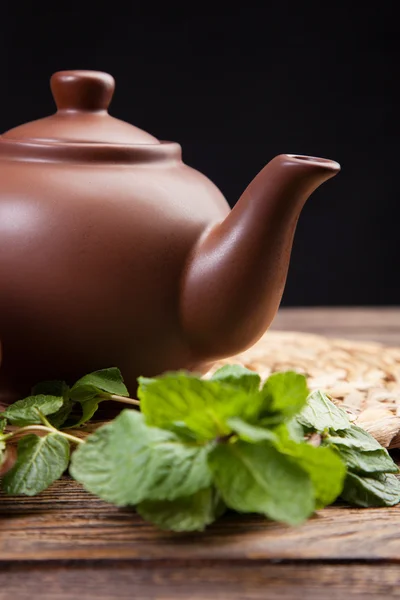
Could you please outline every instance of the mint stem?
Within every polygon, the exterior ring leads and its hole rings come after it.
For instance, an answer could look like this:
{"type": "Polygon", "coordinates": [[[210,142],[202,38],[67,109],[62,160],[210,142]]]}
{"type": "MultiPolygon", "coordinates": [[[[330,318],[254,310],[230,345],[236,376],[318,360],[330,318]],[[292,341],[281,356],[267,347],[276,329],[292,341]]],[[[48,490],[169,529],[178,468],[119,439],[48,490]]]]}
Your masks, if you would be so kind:
{"type": "Polygon", "coordinates": [[[37,412],[43,424],[49,428],[54,431],[58,431],[47,419],[45,415],[42,413],[40,409],[36,408],[36,412],[37,412]]]}
{"type": "Polygon", "coordinates": [[[6,441],[11,439],[27,431],[44,431],[48,433],[51,433],[55,430],[46,426],[40,425],[29,425],[20,428],[3,436],[2,440],[6,441]]]}
{"type": "Polygon", "coordinates": [[[71,441],[76,444],[79,444],[84,443],[84,440],[67,433],[64,432],[57,429],[49,422],[44,414],[38,409],[36,409],[43,424],[50,432],[54,433],[54,432],[71,441]]]}
{"type": "Polygon", "coordinates": [[[140,402],[139,400],[121,396],[113,394],[109,396],[109,399],[114,401],[123,403],[131,405],[140,406],[140,402]]]}
{"type": "Polygon", "coordinates": [[[85,442],[85,440],[72,435],[67,433],[63,431],[60,431],[56,429],[54,429],[58,434],[72,442],[76,444],[84,444],[85,442]]]}
{"type": "Polygon", "coordinates": [[[85,440],[79,438],[64,432],[65,431],[60,431],[55,428],[45,419],[46,422],[50,424],[46,425],[30,425],[22,427],[18,429],[3,436],[2,439],[3,441],[7,441],[19,436],[27,432],[42,431],[48,433],[56,433],[61,436],[76,444],[80,444],[85,443],[85,440]]]}

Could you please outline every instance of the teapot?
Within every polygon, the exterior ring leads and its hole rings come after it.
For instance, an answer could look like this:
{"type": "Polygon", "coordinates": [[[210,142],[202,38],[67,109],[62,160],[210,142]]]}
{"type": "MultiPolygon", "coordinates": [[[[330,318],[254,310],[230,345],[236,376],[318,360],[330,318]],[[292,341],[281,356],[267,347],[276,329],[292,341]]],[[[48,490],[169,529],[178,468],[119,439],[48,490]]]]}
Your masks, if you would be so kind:
{"type": "Polygon", "coordinates": [[[63,378],[70,383],[89,372],[118,365],[132,394],[136,391],[136,378],[181,369],[203,372],[216,360],[243,351],[261,337],[277,312],[285,284],[293,239],[300,212],[310,193],[340,170],[338,162],[320,158],[289,154],[278,155],[255,177],[232,210],[220,191],[208,178],[183,163],[180,144],[159,140],[140,129],[110,116],[108,110],[114,89],[114,80],[110,74],[93,71],[59,71],[51,77],[51,88],[57,109],[54,115],[14,128],[0,136],[0,336],[4,356],[0,377],[0,401],[6,404],[29,392],[32,385],[40,381],[63,378]]]}

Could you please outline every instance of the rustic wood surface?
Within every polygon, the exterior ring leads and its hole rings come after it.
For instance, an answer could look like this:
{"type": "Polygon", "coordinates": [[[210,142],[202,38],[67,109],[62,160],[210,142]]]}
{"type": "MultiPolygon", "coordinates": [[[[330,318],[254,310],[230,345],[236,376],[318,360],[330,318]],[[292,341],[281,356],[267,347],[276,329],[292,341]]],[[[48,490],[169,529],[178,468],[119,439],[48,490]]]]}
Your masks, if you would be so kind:
{"type": "Polygon", "coordinates": [[[400,308],[390,307],[377,309],[371,308],[318,308],[299,308],[281,309],[274,321],[272,328],[280,330],[299,331],[314,333],[335,337],[342,337],[355,340],[376,341],[392,346],[400,346],[400,308]]]}
{"type": "MultiPolygon", "coordinates": [[[[114,508],[91,496],[66,478],[38,497],[30,499],[0,497],[0,599],[116,599],[121,598],[150,599],[259,599],[320,598],[331,599],[356,598],[375,599],[400,597],[400,514],[400,508],[362,510],[345,507],[332,507],[324,510],[300,527],[290,528],[258,518],[228,514],[203,534],[172,534],[160,532],[140,519],[133,511],[114,508]]],[[[304,331],[359,340],[372,340],[400,346],[400,309],[285,309],[278,316],[273,327],[283,330],[304,331]]]]}

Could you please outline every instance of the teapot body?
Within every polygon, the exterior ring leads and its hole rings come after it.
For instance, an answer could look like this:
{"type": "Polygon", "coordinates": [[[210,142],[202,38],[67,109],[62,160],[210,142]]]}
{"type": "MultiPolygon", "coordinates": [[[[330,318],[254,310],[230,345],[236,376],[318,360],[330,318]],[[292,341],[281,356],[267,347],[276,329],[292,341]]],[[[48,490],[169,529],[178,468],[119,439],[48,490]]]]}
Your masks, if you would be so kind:
{"type": "Polygon", "coordinates": [[[39,381],[63,377],[70,383],[88,372],[110,366],[119,366],[131,393],[135,392],[136,378],[140,375],[152,375],[176,368],[200,369],[201,365],[187,343],[181,326],[179,305],[180,283],[190,253],[204,230],[225,218],[229,211],[229,206],[217,188],[205,177],[181,162],[179,144],[165,144],[170,156],[149,160],[154,148],[148,147],[146,160],[122,161],[81,161],[25,159],[17,156],[0,156],[0,337],[3,349],[3,364],[0,375],[0,397],[4,404],[28,392],[31,385],[39,381]]]}
{"type": "Polygon", "coordinates": [[[341,165],[328,159],[285,153],[271,160],[250,183],[232,211],[218,189],[205,177],[182,163],[180,145],[161,141],[146,132],[111,116],[107,111],[114,91],[114,80],[109,74],[91,71],[61,71],[51,77],[51,87],[57,110],[54,114],[12,129],[0,136],[0,338],[4,358],[0,375],[0,405],[28,394],[32,385],[43,380],[64,379],[70,384],[88,372],[113,366],[120,367],[131,395],[135,393],[138,375],[150,376],[177,369],[204,371],[212,360],[236,354],[254,344],[268,328],[278,310],[286,280],[296,224],[305,202],[317,187],[338,173],[341,165]]]}

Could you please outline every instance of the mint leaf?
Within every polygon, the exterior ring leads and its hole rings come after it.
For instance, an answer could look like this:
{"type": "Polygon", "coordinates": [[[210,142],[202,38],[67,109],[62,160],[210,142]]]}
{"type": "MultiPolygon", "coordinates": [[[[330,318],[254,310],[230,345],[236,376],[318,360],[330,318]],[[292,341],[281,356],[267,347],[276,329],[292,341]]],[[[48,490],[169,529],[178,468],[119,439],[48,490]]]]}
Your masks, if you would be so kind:
{"type": "Polygon", "coordinates": [[[48,420],[56,429],[60,429],[63,426],[67,425],[67,421],[73,409],[75,402],[68,398],[63,400],[64,402],[61,408],[55,413],[50,416],[48,420]]]}
{"type": "Polygon", "coordinates": [[[96,371],[83,377],[76,382],[70,391],[70,395],[71,399],[81,402],[90,400],[96,396],[102,395],[104,400],[111,395],[117,395],[127,397],[129,396],[128,390],[124,384],[120,369],[113,367],[106,369],[96,371]]]}
{"type": "Polygon", "coordinates": [[[304,429],[302,425],[298,422],[295,417],[285,423],[285,426],[289,435],[291,439],[297,442],[301,442],[304,441],[305,435],[304,429]]]}
{"type": "Polygon", "coordinates": [[[345,481],[345,485],[340,497],[350,503],[364,508],[373,507],[393,506],[400,502],[400,481],[392,474],[378,474],[374,476],[365,477],[357,475],[354,473],[348,473],[345,481]]]}
{"type": "Polygon", "coordinates": [[[46,416],[56,413],[62,406],[64,401],[63,397],[52,396],[40,394],[35,396],[31,396],[15,402],[6,409],[3,414],[11,424],[18,426],[23,426],[31,424],[37,424],[41,423],[38,411],[38,409],[46,416]]]}
{"type": "Polygon", "coordinates": [[[307,473],[292,460],[281,454],[277,450],[267,443],[252,444],[240,441],[233,444],[218,445],[210,454],[209,461],[214,477],[214,481],[223,499],[227,506],[240,512],[254,512],[263,514],[272,519],[291,524],[299,524],[312,514],[315,506],[313,485],[307,473]]]}
{"type": "Polygon", "coordinates": [[[141,402],[141,411],[145,416],[148,424],[163,428],[173,427],[175,423],[182,423],[195,433],[199,440],[209,440],[229,434],[231,430],[226,424],[226,419],[233,416],[242,416],[253,410],[252,403],[252,397],[246,391],[227,384],[222,381],[204,380],[183,372],[168,373],[161,377],[152,379],[144,378],[139,378],[139,385],[138,396],[141,402]]]}
{"type": "Polygon", "coordinates": [[[338,448],[340,455],[346,464],[347,468],[352,472],[370,474],[387,472],[398,473],[398,468],[388,454],[384,449],[380,450],[363,452],[354,450],[344,447],[338,448]]]}
{"type": "Polygon", "coordinates": [[[116,395],[126,397],[130,396],[124,382],[120,370],[114,367],[94,372],[83,377],[74,384],[70,391],[70,396],[73,401],[78,401],[82,406],[82,415],[80,419],[71,426],[75,427],[80,426],[92,418],[98,408],[100,402],[111,398],[112,395],[116,395]]]}
{"type": "Polygon", "coordinates": [[[98,409],[101,398],[95,397],[85,401],[81,403],[82,414],[78,421],[74,422],[70,427],[78,427],[82,425],[91,419],[94,415],[98,409]]]}
{"type": "Polygon", "coordinates": [[[167,428],[168,430],[173,432],[177,434],[181,441],[188,443],[197,443],[197,437],[195,433],[187,427],[184,423],[180,422],[175,422],[167,428]]]}
{"type": "Polygon", "coordinates": [[[346,464],[349,470],[362,473],[372,473],[387,472],[398,473],[398,468],[388,453],[369,433],[354,425],[350,428],[335,435],[329,435],[324,439],[324,444],[335,447],[346,464]]]}
{"type": "Polygon", "coordinates": [[[49,380],[51,381],[46,381],[36,384],[32,389],[32,395],[48,395],[52,396],[63,397],[64,401],[60,409],[49,418],[50,423],[59,430],[67,420],[74,406],[74,402],[69,399],[69,387],[65,381],[57,380],[49,380]]]}
{"type": "Polygon", "coordinates": [[[262,441],[269,441],[273,443],[278,443],[278,438],[276,434],[273,430],[260,427],[251,424],[238,417],[231,417],[226,421],[229,426],[239,437],[241,439],[247,442],[254,443],[262,441]]]}
{"type": "Polygon", "coordinates": [[[306,379],[303,375],[290,371],[280,373],[275,373],[267,379],[260,393],[261,397],[260,417],[264,424],[280,423],[289,419],[299,412],[306,403],[309,392],[306,379]]]}
{"type": "Polygon", "coordinates": [[[0,437],[0,468],[5,458],[6,444],[0,437]]]}
{"type": "Polygon", "coordinates": [[[38,395],[42,394],[47,395],[68,397],[69,387],[64,381],[58,380],[49,380],[51,381],[46,381],[36,384],[32,389],[32,395],[38,395]]]}
{"type": "Polygon", "coordinates": [[[211,487],[201,490],[190,496],[178,498],[172,501],[153,501],[147,500],[140,503],[136,506],[137,512],[146,520],[151,522],[162,529],[179,532],[190,531],[203,531],[205,527],[213,522],[221,515],[225,508],[214,488],[211,487]]]}
{"type": "Polygon", "coordinates": [[[306,406],[302,410],[297,419],[305,428],[314,430],[320,433],[330,429],[336,430],[345,430],[350,428],[351,424],[345,411],[338,407],[330,401],[327,395],[320,391],[315,391],[308,397],[306,406]]]}
{"type": "Polygon", "coordinates": [[[351,427],[345,430],[339,432],[335,435],[329,435],[326,437],[326,441],[331,444],[355,450],[369,451],[382,450],[387,454],[387,453],[378,441],[373,436],[363,429],[355,425],[351,425],[351,427]]]}
{"type": "Polygon", "coordinates": [[[4,477],[2,481],[2,487],[5,492],[10,495],[15,495],[24,494],[30,496],[36,495],[48,487],[63,474],[68,465],[70,452],[69,443],[63,437],[56,433],[52,433],[42,437],[31,435],[25,436],[19,441],[18,448],[18,457],[16,463],[12,468],[4,477]]]}
{"type": "Polygon", "coordinates": [[[86,489],[103,499],[119,506],[138,504],[144,500],[174,500],[182,496],[188,496],[211,484],[211,475],[207,461],[210,447],[193,444],[185,444],[175,433],[146,425],[143,415],[133,410],[124,410],[115,420],[100,428],[86,439],[86,443],[79,446],[72,456],[70,471],[73,477],[84,485],[86,489]]]}
{"type": "Polygon", "coordinates": [[[346,474],[346,468],[344,463],[334,450],[327,447],[316,447],[304,442],[298,443],[286,438],[278,447],[279,451],[289,456],[303,469],[308,473],[312,482],[314,488],[316,503],[316,508],[321,508],[334,502],[342,491],[346,474]]]}
{"type": "Polygon", "coordinates": [[[275,448],[281,453],[291,457],[300,467],[308,473],[313,484],[317,508],[321,508],[335,501],[342,490],[346,473],[346,469],[344,463],[334,450],[329,448],[315,447],[303,440],[298,441],[292,439],[286,425],[282,425],[272,430],[251,425],[238,418],[231,418],[227,422],[242,440],[255,443],[265,440],[270,441],[275,448]]]}
{"type": "Polygon", "coordinates": [[[222,381],[228,384],[242,389],[248,392],[255,392],[259,390],[261,379],[257,373],[237,364],[233,364],[229,365],[225,365],[216,371],[210,379],[214,381],[222,381]]]}

